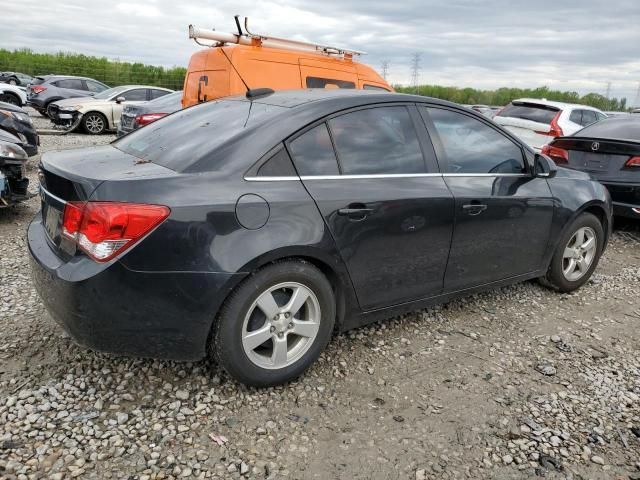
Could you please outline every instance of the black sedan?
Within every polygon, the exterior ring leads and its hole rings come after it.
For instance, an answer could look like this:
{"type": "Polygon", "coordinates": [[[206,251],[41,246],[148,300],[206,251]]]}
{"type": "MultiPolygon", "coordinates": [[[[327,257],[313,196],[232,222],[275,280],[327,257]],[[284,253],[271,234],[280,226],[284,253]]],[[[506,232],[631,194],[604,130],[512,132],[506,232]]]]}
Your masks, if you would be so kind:
{"type": "Polygon", "coordinates": [[[155,121],[183,108],[181,103],[183,91],[177,91],[153,100],[139,104],[126,105],[123,110],[117,132],[118,137],[123,136],[139,128],[155,121]]]}
{"type": "Polygon", "coordinates": [[[39,137],[31,119],[25,110],[18,106],[4,102],[0,102],[0,130],[3,130],[19,138],[21,146],[29,156],[37,155],[39,142],[39,137]]]}
{"type": "Polygon", "coordinates": [[[557,138],[543,149],[543,153],[547,154],[559,165],[569,168],[586,172],[606,186],[612,197],[615,215],[631,218],[640,219],[640,116],[629,115],[604,120],[586,127],[571,136],[557,138]]]}
{"type": "Polygon", "coordinates": [[[445,101],[414,96],[351,90],[271,92],[264,90],[188,108],[132,133],[107,146],[44,154],[40,166],[42,209],[27,229],[35,285],[51,315],[81,344],[101,351],[194,361],[212,353],[232,376],[249,385],[266,386],[288,381],[303,373],[319,356],[335,330],[347,330],[376,320],[491,288],[537,278],[563,293],[577,289],[589,279],[609,239],[612,207],[606,189],[585,174],[561,168],[479,114],[445,101]]]}

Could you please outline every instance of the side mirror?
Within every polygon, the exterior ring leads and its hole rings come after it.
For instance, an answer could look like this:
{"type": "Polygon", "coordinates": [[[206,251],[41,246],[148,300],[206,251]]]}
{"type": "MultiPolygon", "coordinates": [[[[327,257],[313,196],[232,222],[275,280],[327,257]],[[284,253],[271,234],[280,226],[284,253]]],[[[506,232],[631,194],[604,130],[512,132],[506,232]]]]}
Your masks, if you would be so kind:
{"type": "Polygon", "coordinates": [[[540,153],[536,153],[534,160],[534,173],[535,177],[542,178],[552,178],[556,176],[558,169],[557,165],[548,157],[540,153]]]}
{"type": "Polygon", "coordinates": [[[116,98],[116,103],[121,103],[126,101],[126,98],[122,96],[120,96],[116,98]]]}

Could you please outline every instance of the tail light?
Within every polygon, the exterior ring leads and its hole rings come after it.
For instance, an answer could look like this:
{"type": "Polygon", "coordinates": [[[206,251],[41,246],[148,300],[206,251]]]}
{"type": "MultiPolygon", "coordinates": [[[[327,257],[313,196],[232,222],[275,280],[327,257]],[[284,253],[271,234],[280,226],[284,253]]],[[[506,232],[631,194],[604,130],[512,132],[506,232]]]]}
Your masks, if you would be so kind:
{"type": "Polygon", "coordinates": [[[562,112],[560,110],[550,122],[550,129],[548,132],[538,131],[534,132],[541,135],[557,137],[563,136],[564,134],[561,128],[557,123],[562,112]]]}
{"type": "Polygon", "coordinates": [[[39,86],[32,86],[31,88],[31,92],[35,94],[38,94],[46,90],[47,88],[47,87],[37,85],[39,86]]]}
{"type": "Polygon", "coordinates": [[[146,114],[138,115],[135,119],[135,123],[136,123],[141,126],[143,126],[153,122],[167,115],[167,113],[149,113],[151,114],[146,114]]]}
{"type": "Polygon", "coordinates": [[[543,147],[541,153],[550,157],[551,157],[553,161],[557,164],[567,164],[569,160],[569,153],[567,150],[557,147],[548,144],[543,147]]]}
{"type": "Polygon", "coordinates": [[[91,258],[99,262],[106,262],[128,249],[168,217],[170,211],[168,207],[159,205],[137,204],[109,202],[68,202],[65,207],[63,217],[63,234],[74,241],[91,258]]]}
{"type": "Polygon", "coordinates": [[[640,168],[640,156],[634,156],[636,157],[632,157],[625,163],[625,167],[640,168]]]}

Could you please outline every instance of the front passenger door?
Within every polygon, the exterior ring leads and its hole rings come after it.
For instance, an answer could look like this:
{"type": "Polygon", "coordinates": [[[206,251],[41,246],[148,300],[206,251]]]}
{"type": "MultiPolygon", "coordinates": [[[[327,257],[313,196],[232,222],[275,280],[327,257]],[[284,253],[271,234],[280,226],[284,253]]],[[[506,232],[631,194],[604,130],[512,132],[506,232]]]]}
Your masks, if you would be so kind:
{"type": "Polygon", "coordinates": [[[452,292],[534,272],[540,269],[546,248],[554,210],[551,192],[546,180],[531,175],[521,146],[490,124],[464,112],[451,109],[422,107],[421,112],[430,131],[446,183],[455,197],[455,226],[444,286],[445,292],[452,292]]]}

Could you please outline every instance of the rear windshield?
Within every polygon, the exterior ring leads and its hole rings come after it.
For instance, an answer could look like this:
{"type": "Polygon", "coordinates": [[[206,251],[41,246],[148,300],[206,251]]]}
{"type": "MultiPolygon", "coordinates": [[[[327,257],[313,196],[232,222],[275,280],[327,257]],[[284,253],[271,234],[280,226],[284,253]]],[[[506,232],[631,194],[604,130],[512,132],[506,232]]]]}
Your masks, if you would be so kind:
{"type": "Polygon", "coordinates": [[[626,139],[640,141],[640,118],[636,119],[632,118],[621,118],[620,117],[602,120],[586,127],[574,134],[574,136],[599,138],[622,139],[626,139]]]}
{"type": "Polygon", "coordinates": [[[559,111],[557,108],[545,105],[522,103],[511,103],[504,108],[498,115],[498,116],[524,119],[544,124],[550,124],[551,121],[559,111]]]}
{"type": "Polygon", "coordinates": [[[113,146],[131,155],[177,171],[181,171],[212,153],[225,142],[250,127],[285,110],[283,107],[239,100],[222,100],[197,105],[180,111],[141,128],[114,142],[113,146]]]}
{"type": "Polygon", "coordinates": [[[38,85],[42,84],[45,80],[45,78],[41,77],[34,77],[31,83],[33,85],[38,85]]]}

